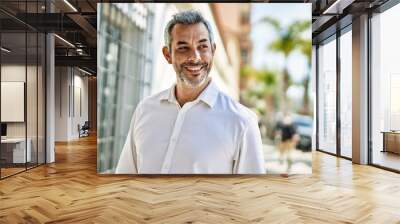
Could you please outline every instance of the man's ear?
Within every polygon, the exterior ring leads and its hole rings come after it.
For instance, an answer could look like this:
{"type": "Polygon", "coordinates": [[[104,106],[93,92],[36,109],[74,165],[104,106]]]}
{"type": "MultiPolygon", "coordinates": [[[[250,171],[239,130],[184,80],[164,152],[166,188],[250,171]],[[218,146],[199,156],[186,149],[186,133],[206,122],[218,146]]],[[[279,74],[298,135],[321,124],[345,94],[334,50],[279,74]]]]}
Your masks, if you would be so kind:
{"type": "Polygon", "coordinates": [[[163,54],[165,58],[169,64],[172,64],[171,55],[169,49],[168,51],[168,47],[164,46],[162,49],[163,54]]]}
{"type": "Polygon", "coordinates": [[[213,55],[214,55],[216,48],[216,44],[214,42],[212,45],[212,51],[213,55]]]}

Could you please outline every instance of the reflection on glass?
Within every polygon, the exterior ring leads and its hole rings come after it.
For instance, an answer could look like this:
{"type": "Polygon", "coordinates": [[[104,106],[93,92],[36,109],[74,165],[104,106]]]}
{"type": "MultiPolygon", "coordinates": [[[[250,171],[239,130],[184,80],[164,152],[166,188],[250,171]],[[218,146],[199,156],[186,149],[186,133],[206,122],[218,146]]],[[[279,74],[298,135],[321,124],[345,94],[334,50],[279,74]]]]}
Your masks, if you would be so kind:
{"type": "Polygon", "coordinates": [[[27,107],[26,106],[27,114],[27,138],[28,148],[30,151],[29,158],[27,162],[28,169],[37,165],[37,79],[38,71],[37,64],[38,60],[37,53],[37,45],[38,37],[36,32],[27,32],[27,54],[27,83],[26,81],[27,97],[26,101],[27,107]]]}
{"type": "Polygon", "coordinates": [[[340,37],[340,70],[341,68],[340,77],[340,109],[341,131],[341,145],[340,149],[341,151],[341,155],[347,157],[352,158],[352,34],[351,30],[347,32],[340,37]]]}
{"type": "Polygon", "coordinates": [[[40,33],[39,32],[38,39],[38,75],[37,79],[38,85],[37,87],[38,91],[38,106],[37,104],[38,109],[37,113],[38,113],[38,124],[37,147],[38,145],[37,152],[38,153],[37,160],[38,164],[42,164],[45,163],[45,72],[44,68],[45,64],[45,35],[40,33]]]}
{"type": "Polygon", "coordinates": [[[318,123],[319,127],[318,140],[319,145],[319,149],[325,151],[332,153],[336,153],[336,40],[334,39],[327,43],[319,46],[318,50],[319,64],[318,72],[319,78],[318,95],[319,93],[319,121],[318,123]]]}

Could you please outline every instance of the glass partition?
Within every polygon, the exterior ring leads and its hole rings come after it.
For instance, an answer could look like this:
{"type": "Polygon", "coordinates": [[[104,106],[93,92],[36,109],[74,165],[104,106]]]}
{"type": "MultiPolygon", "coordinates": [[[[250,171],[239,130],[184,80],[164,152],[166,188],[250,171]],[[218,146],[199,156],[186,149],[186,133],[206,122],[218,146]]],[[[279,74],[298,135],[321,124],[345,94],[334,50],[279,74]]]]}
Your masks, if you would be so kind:
{"type": "Polygon", "coordinates": [[[37,150],[38,146],[37,141],[37,118],[38,114],[37,107],[37,95],[38,91],[37,86],[38,66],[37,65],[38,61],[37,52],[38,54],[37,48],[38,36],[36,32],[27,32],[27,53],[28,51],[27,60],[27,76],[26,86],[27,92],[26,96],[27,126],[27,150],[31,152],[27,155],[30,157],[27,162],[28,169],[37,165],[37,150]]]}
{"type": "Polygon", "coordinates": [[[45,162],[45,69],[44,69],[46,54],[45,49],[45,35],[35,28],[28,25],[20,21],[29,13],[41,13],[45,10],[44,6],[45,1],[0,1],[0,7],[9,13],[0,12],[0,45],[1,49],[0,64],[1,70],[0,77],[1,103],[0,108],[1,132],[0,157],[0,179],[12,175],[27,170],[45,162]]]}
{"type": "Polygon", "coordinates": [[[46,154],[45,147],[45,98],[46,100],[45,93],[46,93],[45,88],[46,88],[45,81],[45,69],[46,61],[45,63],[46,57],[45,47],[46,41],[44,33],[38,33],[38,54],[37,77],[37,133],[37,161],[39,165],[45,163],[46,154]]]}
{"type": "Polygon", "coordinates": [[[0,108],[1,112],[2,136],[0,149],[1,153],[2,168],[1,172],[2,178],[26,170],[26,161],[30,162],[31,152],[26,140],[27,127],[26,124],[26,82],[27,68],[26,64],[27,56],[27,51],[26,44],[27,38],[25,32],[2,32],[1,37],[1,88],[1,104],[0,108]]]}

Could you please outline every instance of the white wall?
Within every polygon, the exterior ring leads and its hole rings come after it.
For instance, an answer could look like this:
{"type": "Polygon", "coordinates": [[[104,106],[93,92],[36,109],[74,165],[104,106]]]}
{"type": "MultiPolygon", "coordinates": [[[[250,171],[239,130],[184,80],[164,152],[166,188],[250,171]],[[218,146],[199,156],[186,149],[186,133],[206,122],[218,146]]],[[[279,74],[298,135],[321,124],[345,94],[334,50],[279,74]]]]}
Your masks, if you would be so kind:
{"type": "MultiPolygon", "coordinates": [[[[1,81],[16,81],[25,82],[25,76],[26,72],[25,69],[26,69],[25,65],[2,65],[1,68],[1,81]]],[[[7,123],[7,136],[10,137],[25,137],[25,123],[23,122],[9,122],[11,123],[7,123]]],[[[1,108],[1,110],[7,110],[7,108],[1,108]]]]}
{"type": "MultiPolygon", "coordinates": [[[[73,96],[74,102],[74,106],[72,109],[71,130],[70,134],[73,138],[77,138],[79,137],[78,128],[77,129],[78,124],[83,125],[85,121],[88,121],[88,77],[86,76],[81,76],[84,74],[79,71],[75,69],[74,74],[74,93],[72,94],[76,94],[73,96]],[[81,111],[78,110],[80,109],[81,111]]],[[[72,106],[72,101],[71,104],[72,106]]]]}
{"type": "MultiPolygon", "coordinates": [[[[31,79],[29,76],[33,74],[36,75],[36,67],[30,66],[25,67],[25,65],[9,64],[11,65],[1,65],[1,81],[11,81],[26,82],[25,78],[26,74],[26,70],[31,85],[31,79]]],[[[28,138],[30,132],[31,134],[30,127],[36,130],[36,126],[30,122],[35,121],[36,124],[36,114],[30,112],[35,111],[36,103],[32,105],[28,105],[35,100],[31,98],[36,98],[36,89],[28,88],[27,99],[28,106],[32,106],[29,111],[27,119],[29,123],[28,128],[28,138]],[[33,105],[35,107],[32,110],[33,105]]],[[[7,122],[7,137],[25,137],[25,122],[7,122]]],[[[9,108],[0,108],[3,110],[7,110],[9,108]]],[[[36,85],[36,80],[33,84],[36,85]]]]}
{"type": "Polygon", "coordinates": [[[88,119],[88,79],[83,73],[76,69],[71,67],[56,67],[55,84],[56,88],[55,95],[55,141],[67,141],[79,138],[78,128],[78,124],[83,125],[88,119]],[[81,112],[80,114],[79,107],[81,104],[81,112]]]}
{"type": "Polygon", "coordinates": [[[67,122],[68,112],[68,99],[69,101],[68,92],[69,79],[68,74],[68,67],[56,67],[55,70],[55,141],[65,141],[69,138],[67,136],[68,130],[67,122]]]}
{"type": "MultiPolygon", "coordinates": [[[[7,137],[12,138],[24,138],[26,135],[31,145],[29,146],[31,149],[32,161],[36,162],[36,157],[39,158],[39,163],[44,163],[44,151],[45,141],[44,136],[45,132],[44,127],[45,123],[44,108],[44,75],[41,66],[34,66],[22,64],[3,64],[1,67],[2,82],[24,82],[26,86],[26,107],[25,102],[21,102],[24,104],[21,108],[18,108],[20,113],[26,114],[26,121],[24,117],[22,122],[6,122],[7,126],[7,137]],[[40,155],[37,157],[37,153],[40,155]]],[[[2,112],[16,113],[15,108],[7,107],[1,107],[2,112]]],[[[7,97],[6,95],[2,95],[2,98],[7,97]]]]}

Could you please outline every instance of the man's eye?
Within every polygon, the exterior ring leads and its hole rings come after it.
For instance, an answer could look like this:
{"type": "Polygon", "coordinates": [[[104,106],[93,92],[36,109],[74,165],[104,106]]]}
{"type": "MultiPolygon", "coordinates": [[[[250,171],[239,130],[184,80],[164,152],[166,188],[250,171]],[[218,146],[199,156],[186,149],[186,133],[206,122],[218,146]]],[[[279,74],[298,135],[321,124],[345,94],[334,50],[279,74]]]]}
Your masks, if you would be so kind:
{"type": "Polygon", "coordinates": [[[203,49],[207,49],[209,47],[206,45],[201,45],[200,48],[203,49]]]}
{"type": "Polygon", "coordinates": [[[187,50],[189,48],[187,47],[178,47],[178,50],[187,50]]]}

